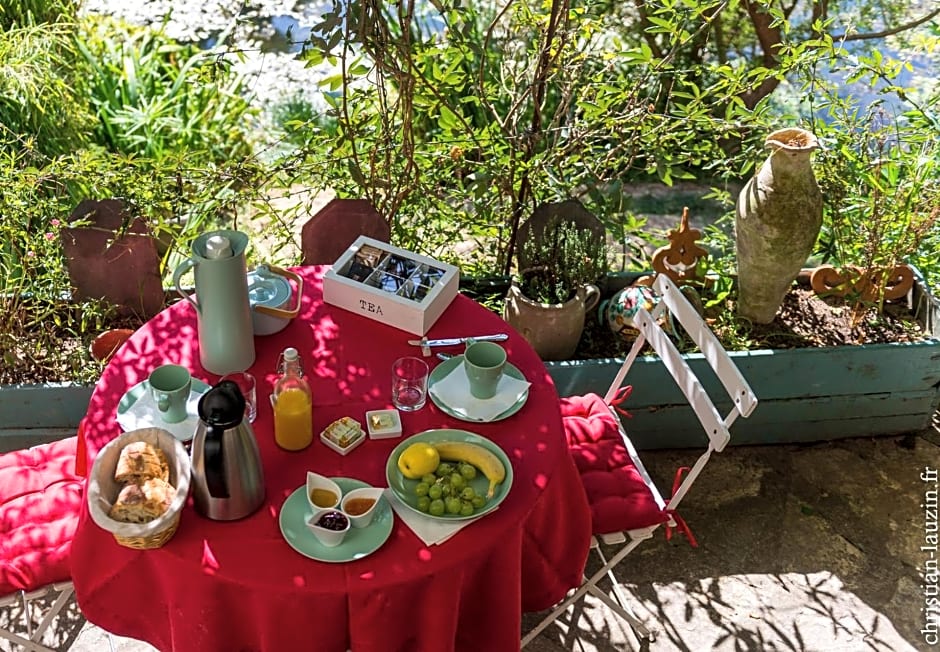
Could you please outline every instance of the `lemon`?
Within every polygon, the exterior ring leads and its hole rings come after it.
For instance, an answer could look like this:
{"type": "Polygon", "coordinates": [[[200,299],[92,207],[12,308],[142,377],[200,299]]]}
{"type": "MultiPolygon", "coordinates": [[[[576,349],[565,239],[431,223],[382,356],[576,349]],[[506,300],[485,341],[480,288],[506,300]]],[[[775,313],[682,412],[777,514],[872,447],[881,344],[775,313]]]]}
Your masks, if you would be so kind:
{"type": "Polygon", "coordinates": [[[400,470],[405,477],[411,479],[419,479],[426,474],[433,473],[440,463],[440,457],[436,448],[425,442],[417,442],[408,446],[400,455],[397,462],[400,470]]]}

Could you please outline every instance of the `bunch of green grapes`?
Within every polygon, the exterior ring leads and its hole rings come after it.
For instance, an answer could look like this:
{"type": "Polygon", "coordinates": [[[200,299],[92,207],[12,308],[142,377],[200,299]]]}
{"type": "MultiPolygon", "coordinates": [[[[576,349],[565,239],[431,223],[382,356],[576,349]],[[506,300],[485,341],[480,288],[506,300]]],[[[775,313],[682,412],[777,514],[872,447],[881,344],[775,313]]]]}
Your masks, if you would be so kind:
{"type": "Polygon", "coordinates": [[[424,475],[414,487],[414,491],[417,496],[417,508],[421,511],[436,516],[450,515],[455,516],[472,516],[476,509],[482,508],[486,500],[468,483],[477,476],[477,470],[473,465],[463,462],[455,463],[441,462],[433,473],[424,475]]]}

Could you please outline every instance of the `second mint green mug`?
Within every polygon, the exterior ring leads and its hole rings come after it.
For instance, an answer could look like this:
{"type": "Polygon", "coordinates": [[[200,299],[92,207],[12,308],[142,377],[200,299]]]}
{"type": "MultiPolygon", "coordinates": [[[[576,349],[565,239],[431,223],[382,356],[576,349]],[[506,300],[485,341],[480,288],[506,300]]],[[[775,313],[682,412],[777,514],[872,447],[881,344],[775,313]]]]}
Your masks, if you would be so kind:
{"type": "Polygon", "coordinates": [[[160,413],[162,420],[167,423],[177,423],[183,421],[187,416],[187,404],[190,394],[192,379],[190,372],[183,366],[172,364],[165,364],[154,369],[148,379],[149,389],[160,413]]]}
{"type": "Polygon", "coordinates": [[[464,367],[469,381],[470,391],[475,398],[488,399],[494,397],[507,360],[506,350],[496,342],[468,340],[464,355],[464,367]]]}

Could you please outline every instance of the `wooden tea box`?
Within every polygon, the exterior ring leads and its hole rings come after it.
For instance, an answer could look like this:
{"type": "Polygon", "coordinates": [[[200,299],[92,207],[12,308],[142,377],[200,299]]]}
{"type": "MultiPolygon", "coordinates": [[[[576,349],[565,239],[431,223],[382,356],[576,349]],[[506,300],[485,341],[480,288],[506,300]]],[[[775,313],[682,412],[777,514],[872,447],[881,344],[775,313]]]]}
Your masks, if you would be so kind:
{"type": "Polygon", "coordinates": [[[339,258],[323,277],[323,301],[417,335],[425,335],[458,293],[459,271],[457,267],[411,252],[365,236],[360,236],[339,258]]]}

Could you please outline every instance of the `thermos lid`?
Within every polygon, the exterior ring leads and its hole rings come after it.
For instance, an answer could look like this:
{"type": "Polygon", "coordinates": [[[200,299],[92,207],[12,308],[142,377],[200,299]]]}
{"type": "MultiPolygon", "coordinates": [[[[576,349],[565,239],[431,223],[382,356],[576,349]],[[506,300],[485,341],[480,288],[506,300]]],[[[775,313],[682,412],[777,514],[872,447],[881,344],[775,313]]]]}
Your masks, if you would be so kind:
{"type": "Polygon", "coordinates": [[[225,429],[239,425],[243,419],[245,411],[245,399],[236,383],[229,380],[224,380],[203,394],[198,403],[198,412],[200,417],[207,425],[225,429]]]}
{"type": "Polygon", "coordinates": [[[212,235],[206,242],[206,257],[211,259],[226,258],[231,257],[233,254],[230,240],[226,237],[221,235],[212,235]]]}
{"type": "Polygon", "coordinates": [[[260,265],[255,269],[247,274],[249,302],[252,308],[256,306],[264,306],[274,308],[280,308],[288,303],[292,292],[289,282],[282,276],[272,273],[267,265],[260,265]]]}

